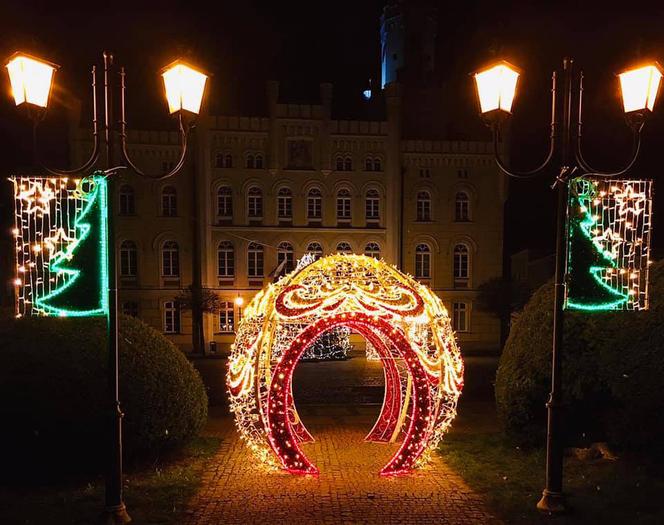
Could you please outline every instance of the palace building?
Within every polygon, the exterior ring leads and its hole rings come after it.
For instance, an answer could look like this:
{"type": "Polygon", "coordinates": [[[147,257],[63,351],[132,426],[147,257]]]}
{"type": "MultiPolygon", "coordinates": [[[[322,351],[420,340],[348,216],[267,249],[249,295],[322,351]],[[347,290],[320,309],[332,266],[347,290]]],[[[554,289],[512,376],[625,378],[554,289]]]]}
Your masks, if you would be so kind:
{"type": "MultiPolygon", "coordinates": [[[[430,286],[444,300],[463,350],[496,350],[500,342],[500,320],[476,306],[477,288],[483,281],[503,275],[503,211],[507,185],[493,158],[493,144],[479,141],[434,139],[408,125],[404,99],[407,92],[396,67],[383,64],[383,73],[392,67],[381,93],[382,117],[374,120],[339,120],[333,113],[333,85],[321,83],[318,99],[306,104],[286,100],[277,82],[267,83],[267,115],[199,115],[186,163],[181,173],[161,181],[146,180],[125,169],[116,181],[117,248],[121,307],[126,314],[136,315],[163,332],[187,352],[192,349],[192,311],[179,309],[176,297],[194,283],[218,295],[223,302],[220,314],[204,314],[202,321],[206,352],[228,352],[244,307],[259,289],[293,269],[303,254],[357,253],[382,258],[430,286]]],[[[166,173],[176,164],[180,151],[176,132],[138,131],[129,134],[129,155],[148,172],[166,173]]],[[[400,40],[389,36],[401,22],[386,8],[381,36],[391,46],[389,56],[384,52],[384,62],[394,57],[400,40]]],[[[81,129],[73,131],[72,163],[83,160],[90,147],[89,131],[81,129]]]]}

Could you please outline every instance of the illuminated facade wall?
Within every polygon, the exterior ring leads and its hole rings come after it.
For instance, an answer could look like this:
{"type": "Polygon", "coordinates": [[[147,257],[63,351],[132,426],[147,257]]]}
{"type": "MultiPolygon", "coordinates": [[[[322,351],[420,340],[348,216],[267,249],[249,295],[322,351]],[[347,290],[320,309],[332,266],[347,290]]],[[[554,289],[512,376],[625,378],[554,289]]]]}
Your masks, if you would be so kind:
{"type": "MultiPolygon", "coordinates": [[[[441,297],[456,327],[463,350],[496,348],[499,343],[499,321],[474,307],[477,286],[485,280],[502,275],[502,231],[505,188],[488,143],[404,140],[400,126],[401,101],[397,85],[385,90],[387,118],[381,121],[336,120],[331,117],[332,85],[321,84],[321,104],[290,104],[278,102],[278,84],[268,85],[268,115],[257,117],[201,116],[197,126],[197,148],[180,174],[162,182],[146,181],[125,172],[117,187],[118,239],[119,267],[129,271],[121,277],[120,303],[155,327],[172,331],[169,337],[186,350],[191,349],[191,315],[184,311],[178,320],[169,303],[192,282],[192,175],[195,168],[198,181],[201,266],[204,286],[215,290],[230,307],[220,316],[205,315],[206,341],[217,341],[219,351],[227,352],[234,338],[233,328],[242,312],[232,302],[240,295],[246,305],[254,294],[269,282],[282,257],[295,262],[309,249],[320,247],[324,255],[348,248],[355,253],[374,253],[419,278],[441,297]],[[404,209],[403,254],[399,249],[401,205],[404,209]],[[429,192],[429,208],[420,198],[429,192]],[[467,253],[454,252],[463,245],[467,253]],[[417,250],[427,246],[428,255],[417,250]],[[467,200],[456,203],[463,194],[467,200]],[[403,192],[400,177],[404,174],[403,192]]],[[[160,173],[177,161],[177,137],[174,133],[148,131],[130,134],[130,152],[145,169],[160,173]]],[[[73,144],[73,161],[80,160],[89,147],[84,130],[73,144]]]]}

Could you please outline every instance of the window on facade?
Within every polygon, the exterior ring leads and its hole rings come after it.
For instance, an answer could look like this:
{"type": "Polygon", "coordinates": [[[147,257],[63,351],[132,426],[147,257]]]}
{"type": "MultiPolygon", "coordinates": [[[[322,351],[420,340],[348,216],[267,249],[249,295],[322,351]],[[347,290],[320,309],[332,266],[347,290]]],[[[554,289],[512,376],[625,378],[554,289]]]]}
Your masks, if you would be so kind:
{"type": "Polygon", "coordinates": [[[179,277],[180,274],[179,269],[179,248],[177,242],[173,241],[165,241],[162,247],[162,276],[167,277],[179,277]]]}
{"type": "Polygon", "coordinates": [[[454,248],[453,273],[454,271],[454,286],[460,288],[468,287],[469,275],[469,252],[468,247],[464,244],[457,244],[454,248]]]}
{"type": "Polygon", "coordinates": [[[461,222],[469,221],[470,217],[469,211],[469,198],[466,192],[457,192],[455,198],[455,220],[461,222]]]}
{"type": "Polygon", "coordinates": [[[119,198],[119,214],[124,216],[131,215],[135,215],[135,197],[133,188],[130,186],[125,184],[120,187],[119,198]]]}
{"type": "Polygon", "coordinates": [[[468,314],[468,310],[467,303],[461,302],[453,302],[453,317],[452,321],[453,329],[458,332],[467,332],[469,329],[468,314]]]}
{"type": "Polygon", "coordinates": [[[340,189],[337,194],[337,220],[340,222],[351,222],[351,192],[347,189],[340,189]]]}
{"type": "Polygon", "coordinates": [[[342,156],[337,156],[335,159],[335,170],[338,171],[344,171],[344,160],[342,156]]]}
{"type": "Polygon", "coordinates": [[[322,194],[319,188],[313,188],[308,192],[307,199],[307,218],[310,220],[320,221],[322,217],[322,194]]]}
{"type": "Polygon", "coordinates": [[[245,167],[251,169],[255,168],[255,159],[254,155],[250,154],[246,156],[245,163],[245,167]]]}
{"type": "Polygon", "coordinates": [[[137,251],[136,244],[132,241],[126,240],[122,242],[120,249],[120,277],[136,277],[137,273],[137,251]]]}
{"type": "Polygon", "coordinates": [[[323,256],[323,250],[321,244],[317,242],[311,242],[307,247],[307,252],[312,254],[317,259],[323,256]]]}
{"type": "Polygon", "coordinates": [[[378,191],[374,189],[367,190],[365,201],[365,217],[367,221],[375,222],[379,220],[379,205],[380,199],[378,191]]]}
{"type": "Polygon", "coordinates": [[[278,215],[278,219],[283,220],[288,220],[292,219],[292,191],[288,188],[281,188],[278,192],[277,201],[278,215]]]}
{"type": "Polygon", "coordinates": [[[421,279],[429,279],[431,276],[431,248],[426,244],[419,244],[416,246],[415,263],[415,277],[421,279]]]}
{"type": "Polygon", "coordinates": [[[416,213],[417,221],[431,221],[431,194],[427,191],[421,191],[417,193],[417,198],[416,213]]]}
{"type": "Polygon", "coordinates": [[[226,186],[223,186],[218,189],[217,196],[217,215],[219,219],[232,219],[233,214],[232,191],[230,187],[226,186]]]}
{"type": "Polygon", "coordinates": [[[221,241],[218,246],[218,277],[224,278],[234,277],[234,249],[233,244],[229,241],[221,241]]]}
{"type": "Polygon", "coordinates": [[[222,302],[220,306],[219,317],[219,331],[223,333],[231,333],[235,331],[235,326],[234,303],[230,301],[222,302]]]}
{"type": "Polygon", "coordinates": [[[352,159],[350,156],[346,156],[344,160],[344,171],[352,171],[352,159]]]}
{"type": "Polygon", "coordinates": [[[180,309],[178,305],[175,301],[169,301],[164,303],[164,332],[168,334],[175,334],[180,332],[180,309]]]}
{"type": "Polygon", "coordinates": [[[431,178],[430,168],[420,168],[419,170],[419,174],[420,178],[431,178]]]}
{"type": "Polygon", "coordinates": [[[258,169],[262,169],[264,166],[264,162],[263,155],[261,154],[257,154],[255,157],[255,168],[258,169]]]}
{"type": "Polygon", "coordinates": [[[466,169],[459,169],[458,171],[457,169],[457,174],[458,178],[463,179],[468,179],[468,170],[466,169]]]}
{"type": "Polygon", "coordinates": [[[288,273],[294,270],[295,266],[294,261],[294,250],[292,245],[288,242],[281,242],[278,247],[278,265],[281,265],[285,260],[285,263],[282,271],[285,273],[288,273]]]}
{"type": "Polygon", "coordinates": [[[377,259],[381,258],[380,257],[380,247],[377,243],[373,242],[369,242],[365,247],[364,253],[366,256],[373,257],[377,259]]]}
{"type": "Polygon", "coordinates": [[[252,242],[248,245],[248,250],[247,254],[248,258],[248,265],[247,263],[248,275],[250,278],[257,277],[263,277],[264,273],[264,251],[262,246],[256,243],[252,242]]]}
{"type": "Polygon", "coordinates": [[[128,301],[122,303],[122,314],[134,317],[138,317],[138,302],[134,301],[128,301]]]}
{"type": "Polygon", "coordinates": [[[352,254],[352,249],[349,243],[347,242],[339,242],[336,248],[337,253],[346,254],[352,254]]]}
{"type": "Polygon", "coordinates": [[[263,201],[262,192],[260,188],[254,186],[249,189],[248,194],[248,217],[258,219],[262,218],[263,214],[263,201]]]}
{"type": "Polygon", "coordinates": [[[366,157],[365,162],[365,171],[380,171],[382,170],[381,159],[378,157],[366,157]]]}
{"type": "Polygon", "coordinates": [[[165,186],[162,191],[162,215],[165,216],[172,217],[177,215],[177,193],[175,188],[171,186],[165,186]]]}
{"type": "Polygon", "coordinates": [[[232,155],[229,153],[218,153],[215,157],[215,168],[232,168],[233,164],[232,155]]]}

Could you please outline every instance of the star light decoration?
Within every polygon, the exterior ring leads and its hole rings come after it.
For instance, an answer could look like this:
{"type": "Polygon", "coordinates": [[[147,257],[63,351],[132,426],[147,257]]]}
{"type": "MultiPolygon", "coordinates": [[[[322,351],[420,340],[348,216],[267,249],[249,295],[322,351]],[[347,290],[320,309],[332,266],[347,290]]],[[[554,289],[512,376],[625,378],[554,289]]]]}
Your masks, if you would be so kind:
{"type": "Polygon", "coordinates": [[[87,193],[81,186],[82,180],[62,177],[10,177],[14,187],[15,217],[15,226],[12,232],[15,239],[16,265],[14,282],[16,303],[16,317],[22,317],[26,315],[49,315],[46,311],[35,304],[36,299],[47,296],[64,285],[71,276],[65,271],[51,271],[52,261],[62,258],[66,251],[77,239],[75,220],[81,213],[87,201],[87,193]]]}
{"type": "Polygon", "coordinates": [[[301,356],[323,333],[342,326],[362,335],[380,355],[385,375],[385,396],[379,418],[365,440],[379,442],[393,442],[402,437],[400,448],[379,473],[388,476],[408,473],[413,467],[421,466],[438,443],[456,415],[456,406],[463,384],[463,364],[446,309],[440,299],[429,288],[384,262],[367,256],[338,254],[326,257],[299,268],[259,292],[246,308],[232,349],[227,376],[230,404],[240,435],[258,460],[271,467],[284,469],[294,474],[317,474],[318,470],[305,455],[299,444],[314,440],[300,419],[294,404],[292,389],[293,371],[301,356]]]}
{"type": "Polygon", "coordinates": [[[652,208],[652,181],[596,179],[584,177],[570,181],[570,191],[568,249],[568,279],[566,308],[578,310],[644,310],[648,308],[648,272],[650,263],[650,247],[652,208]],[[595,251],[593,260],[578,255],[595,251]],[[585,251],[578,249],[579,243],[586,243],[585,251]]]}

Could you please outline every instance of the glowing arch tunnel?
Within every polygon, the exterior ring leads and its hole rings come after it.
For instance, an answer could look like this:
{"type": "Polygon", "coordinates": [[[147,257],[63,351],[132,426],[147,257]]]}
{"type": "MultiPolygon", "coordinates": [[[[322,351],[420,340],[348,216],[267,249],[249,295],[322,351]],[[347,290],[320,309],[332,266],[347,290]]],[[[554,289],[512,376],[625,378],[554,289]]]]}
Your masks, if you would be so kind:
{"type": "Polygon", "coordinates": [[[245,309],[230,359],[227,380],[231,405],[240,434],[258,459],[270,465],[301,474],[315,474],[319,471],[306,457],[298,444],[314,440],[298,417],[292,394],[292,375],[300,356],[322,333],[342,325],[362,335],[381,357],[385,375],[385,396],[379,417],[366,439],[377,442],[393,442],[403,435],[401,446],[380,472],[384,476],[404,473],[425,461],[428,452],[434,449],[455,416],[457,403],[463,383],[463,365],[446,310],[438,297],[428,288],[384,262],[370,257],[354,255],[332,255],[302,266],[260,292],[245,309]]]}

